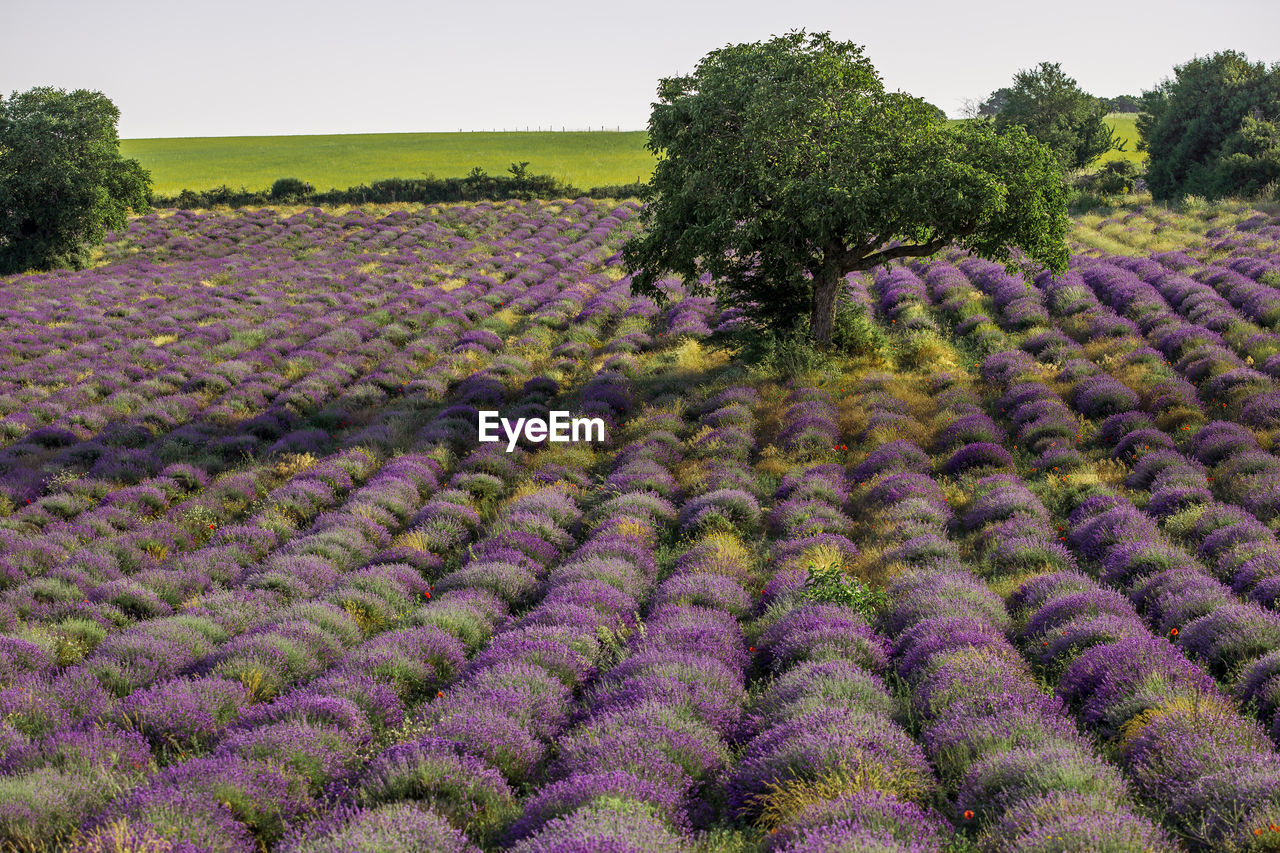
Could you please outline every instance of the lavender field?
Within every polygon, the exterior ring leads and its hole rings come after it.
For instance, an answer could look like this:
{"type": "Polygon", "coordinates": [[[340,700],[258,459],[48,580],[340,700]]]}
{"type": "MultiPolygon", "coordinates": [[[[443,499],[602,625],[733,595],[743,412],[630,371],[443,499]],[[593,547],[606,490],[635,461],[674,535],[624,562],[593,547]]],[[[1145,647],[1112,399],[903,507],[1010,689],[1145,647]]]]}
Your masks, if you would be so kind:
{"type": "Polygon", "coordinates": [[[1280,216],[1234,205],[1175,213],[1155,206],[1077,220],[1070,272],[1027,281],[985,261],[953,255],[848,278],[845,298],[864,306],[882,335],[876,353],[787,378],[744,365],[714,343],[740,317],[668,280],[669,305],[631,295],[618,250],[634,230],[638,204],[579,200],[392,209],[153,213],[110,238],[93,269],[0,278],[0,850],[129,853],[512,850],[527,853],[663,851],[1280,851],[1280,216]],[[481,409],[516,419],[565,410],[606,421],[604,443],[478,443],[481,409]]]}

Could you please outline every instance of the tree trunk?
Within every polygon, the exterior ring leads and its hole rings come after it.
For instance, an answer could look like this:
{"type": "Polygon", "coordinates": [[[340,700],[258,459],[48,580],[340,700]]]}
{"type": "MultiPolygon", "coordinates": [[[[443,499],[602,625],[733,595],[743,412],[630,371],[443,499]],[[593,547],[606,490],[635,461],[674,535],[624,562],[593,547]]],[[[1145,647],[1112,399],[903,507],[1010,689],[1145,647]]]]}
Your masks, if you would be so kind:
{"type": "Polygon", "coordinates": [[[823,345],[830,344],[833,336],[836,304],[839,291],[840,276],[835,264],[824,264],[813,280],[813,294],[811,308],[810,334],[814,341],[823,345]]]}

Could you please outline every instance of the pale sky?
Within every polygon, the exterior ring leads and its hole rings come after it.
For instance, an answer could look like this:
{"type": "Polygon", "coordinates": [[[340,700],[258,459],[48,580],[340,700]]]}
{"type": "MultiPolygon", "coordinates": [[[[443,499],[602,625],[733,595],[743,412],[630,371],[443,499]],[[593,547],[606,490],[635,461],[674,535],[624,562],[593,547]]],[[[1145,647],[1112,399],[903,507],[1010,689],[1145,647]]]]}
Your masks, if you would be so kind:
{"type": "Polygon", "coordinates": [[[706,52],[729,43],[760,40],[791,29],[830,30],[836,38],[861,43],[891,89],[910,91],[957,115],[965,97],[981,98],[1041,60],[1057,61],[1089,91],[1105,97],[1150,88],[1188,58],[1231,47],[1268,62],[1280,61],[1280,0],[1063,0],[1045,4],[1004,0],[888,2],[788,0],[700,3],[695,0],[657,0],[439,3],[392,0],[281,2],[257,0],[0,0],[0,93],[44,85],[101,90],[121,108],[121,137],[479,130],[540,126],[644,128],[659,77],[689,72],[706,52]]]}

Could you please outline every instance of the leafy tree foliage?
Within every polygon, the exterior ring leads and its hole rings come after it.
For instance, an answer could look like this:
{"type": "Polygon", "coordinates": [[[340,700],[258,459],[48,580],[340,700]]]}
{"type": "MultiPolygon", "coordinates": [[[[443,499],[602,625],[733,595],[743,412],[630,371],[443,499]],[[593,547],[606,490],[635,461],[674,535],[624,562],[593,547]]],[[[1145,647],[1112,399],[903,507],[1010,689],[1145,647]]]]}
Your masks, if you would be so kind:
{"type": "Polygon", "coordinates": [[[977,113],[978,117],[994,117],[1000,112],[1008,102],[1011,92],[1010,87],[1003,87],[992,92],[988,99],[979,105],[977,113]]]}
{"type": "Polygon", "coordinates": [[[1093,185],[1096,190],[1104,195],[1111,196],[1133,192],[1139,169],[1136,164],[1129,160],[1114,160],[1105,164],[1093,178],[1093,185]]]}
{"type": "MultiPolygon", "coordinates": [[[[1008,87],[1003,87],[992,92],[988,99],[976,105],[975,117],[981,117],[994,118],[1004,107],[1008,103],[1012,90],[1008,87]]],[[[1101,99],[1107,113],[1137,113],[1140,109],[1140,97],[1131,95],[1120,95],[1115,97],[1101,99]]]]}
{"type": "Polygon", "coordinates": [[[1111,98],[1107,98],[1103,99],[1104,105],[1109,113],[1136,113],[1140,111],[1140,98],[1130,95],[1121,95],[1111,98]]]}
{"type": "Polygon", "coordinates": [[[1162,200],[1188,195],[1215,197],[1256,194],[1280,179],[1280,63],[1269,68],[1263,62],[1251,62],[1242,52],[1224,51],[1175,67],[1173,78],[1144,93],[1138,123],[1141,147],[1150,153],[1146,179],[1155,199],[1162,200]]]}
{"type": "Polygon", "coordinates": [[[176,196],[156,198],[157,205],[189,209],[227,206],[235,208],[283,202],[316,205],[415,203],[431,204],[483,200],[500,200],[518,198],[563,199],[585,195],[592,198],[629,198],[639,196],[641,184],[599,186],[584,190],[565,183],[552,176],[528,173],[527,163],[513,163],[505,175],[489,175],[480,167],[475,167],[464,177],[438,178],[434,177],[385,179],[366,185],[317,192],[311,184],[295,178],[282,178],[275,181],[269,191],[230,188],[225,185],[200,191],[184,190],[176,196]]]}
{"type": "Polygon", "coordinates": [[[101,93],[84,90],[67,91],[41,87],[0,99],[0,274],[65,266],[82,266],[87,260],[87,249],[103,241],[106,230],[124,226],[128,212],[148,209],[150,201],[150,176],[135,160],[120,157],[116,126],[119,114],[114,104],[101,93]]]}
{"type": "Polygon", "coordinates": [[[1020,127],[1056,152],[1067,169],[1083,169],[1108,150],[1124,150],[1124,141],[1114,136],[1104,119],[1109,109],[1105,102],[1083,91],[1074,79],[1064,73],[1058,63],[1043,62],[1034,69],[1020,71],[1015,77],[1006,101],[995,117],[996,128],[1003,132],[1014,126],[1020,127]]]}
{"type": "Polygon", "coordinates": [[[987,258],[1013,263],[1017,249],[1022,259],[1060,270],[1066,265],[1066,186],[1054,154],[1018,129],[998,135],[988,122],[947,123],[923,100],[887,90],[861,47],[823,35],[794,32],[762,42],[729,46],[706,55],[691,75],[662,79],[649,121],[649,147],[659,156],[642,215],[646,230],[623,248],[635,289],[662,301],[661,276],[678,273],[698,292],[715,292],[763,325],[791,327],[807,315],[812,338],[830,343],[843,276],[900,258],[931,255],[952,244],[987,258]]]}
{"type": "Polygon", "coordinates": [[[300,179],[291,177],[286,177],[275,180],[270,189],[270,196],[273,200],[294,201],[306,196],[311,190],[311,186],[306,182],[300,179]]]}

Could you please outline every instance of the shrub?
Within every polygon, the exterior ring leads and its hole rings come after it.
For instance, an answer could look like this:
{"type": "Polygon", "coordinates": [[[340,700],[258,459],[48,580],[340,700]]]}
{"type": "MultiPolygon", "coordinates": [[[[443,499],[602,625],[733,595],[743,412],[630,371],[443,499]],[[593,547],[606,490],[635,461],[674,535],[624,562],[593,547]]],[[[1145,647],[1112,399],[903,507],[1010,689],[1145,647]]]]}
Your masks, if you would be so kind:
{"type": "Polygon", "coordinates": [[[273,182],[269,194],[273,200],[282,201],[296,201],[309,194],[312,188],[310,184],[299,179],[290,177],[284,177],[273,182]]]}

